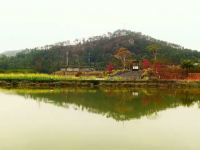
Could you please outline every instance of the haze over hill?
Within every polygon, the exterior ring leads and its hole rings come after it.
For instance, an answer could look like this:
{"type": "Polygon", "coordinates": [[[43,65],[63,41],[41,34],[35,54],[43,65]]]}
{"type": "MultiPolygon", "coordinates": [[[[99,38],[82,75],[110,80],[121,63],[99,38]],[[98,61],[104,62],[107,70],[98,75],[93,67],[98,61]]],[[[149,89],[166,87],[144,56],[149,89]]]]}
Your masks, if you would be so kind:
{"type": "Polygon", "coordinates": [[[153,59],[153,54],[146,48],[152,44],[156,44],[160,46],[160,50],[158,52],[158,61],[169,64],[180,64],[183,60],[190,59],[200,59],[200,52],[188,49],[184,49],[182,46],[155,39],[149,36],[144,35],[139,32],[134,32],[127,30],[117,30],[116,32],[104,34],[100,36],[95,36],[87,39],[75,40],[72,44],[68,41],[59,43],[52,45],[48,45],[32,49],[27,49],[23,50],[14,57],[1,56],[0,61],[0,69],[30,69],[34,70],[38,72],[42,72],[51,73],[60,69],[66,66],[68,60],[68,65],[76,67],[85,66],[89,66],[93,67],[97,69],[105,69],[105,66],[109,63],[115,64],[117,66],[118,62],[113,56],[114,53],[118,48],[123,47],[127,48],[131,51],[134,56],[134,59],[141,60],[145,58],[151,60],[153,59]]]}
{"type": "Polygon", "coordinates": [[[13,56],[17,56],[15,55],[23,50],[10,50],[12,51],[7,51],[0,53],[0,55],[4,55],[9,57],[13,56]]]}

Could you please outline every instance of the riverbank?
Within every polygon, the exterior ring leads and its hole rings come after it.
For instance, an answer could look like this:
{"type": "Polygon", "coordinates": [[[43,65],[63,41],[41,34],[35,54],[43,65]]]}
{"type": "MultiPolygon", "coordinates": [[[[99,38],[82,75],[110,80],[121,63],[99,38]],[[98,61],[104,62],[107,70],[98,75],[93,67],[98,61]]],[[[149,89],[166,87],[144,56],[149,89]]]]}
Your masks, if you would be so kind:
{"type": "Polygon", "coordinates": [[[110,77],[98,78],[94,76],[92,77],[87,77],[65,76],[51,75],[45,74],[0,74],[0,86],[3,87],[19,87],[36,88],[61,87],[111,87],[115,88],[115,87],[119,88],[120,87],[195,87],[199,88],[200,86],[200,81],[178,80],[127,80],[123,78],[117,77],[110,77]]]}
{"type": "Polygon", "coordinates": [[[4,81],[0,80],[0,86],[3,87],[16,87],[35,88],[50,88],[75,87],[110,87],[115,88],[124,87],[128,88],[129,87],[161,87],[174,88],[191,87],[200,88],[200,82],[198,81],[188,81],[160,80],[133,80],[135,81],[127,80],[114,81],[110,80],[78,80],[58,81],[28,81],[22,80],[24,81],[16,80],[10,80],[4,81]]]}

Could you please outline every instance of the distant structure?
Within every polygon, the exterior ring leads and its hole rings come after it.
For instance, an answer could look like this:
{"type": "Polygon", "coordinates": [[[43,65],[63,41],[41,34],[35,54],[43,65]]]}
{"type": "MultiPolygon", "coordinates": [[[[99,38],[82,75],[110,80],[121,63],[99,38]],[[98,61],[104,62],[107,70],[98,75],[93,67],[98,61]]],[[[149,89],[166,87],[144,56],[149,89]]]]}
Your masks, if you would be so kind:
{"type": "Polygon", "coordinates": [[[74,66],[69,66],[65,68],[61,68],[60,71],[67,73],[68,73],[72,72],[70,73],[75,72],[88,72],[95,71],[95,69],[94,68],[85,66],[84,68],[84,66],[80,67],[74,66]]]}
{"type": "Polygon", "coordinates": [[[103,75],[104,74],[100,71],[96,71],[94,68],[85,66],[86,67],[81,66],[83,67],[71,66],[66,67],[68,68],[62,68],[58,71],[54,72],[55,75],[68,75],[83,76],[95,76],[102,77],[103,75]]]}
{"type": "Polygon", "coordinates": [[[68,67],[66,68],[61,68],[60,72],[61,71],[72,72],[86,72],[95,71],[95,69],[91,67],[68,67]]]}
{"type": "Polygon", "coordinates": [[[139,61],[135,60],[133,61],[132,62],[132,71],[139,71],[140,67],[139,61]]]}

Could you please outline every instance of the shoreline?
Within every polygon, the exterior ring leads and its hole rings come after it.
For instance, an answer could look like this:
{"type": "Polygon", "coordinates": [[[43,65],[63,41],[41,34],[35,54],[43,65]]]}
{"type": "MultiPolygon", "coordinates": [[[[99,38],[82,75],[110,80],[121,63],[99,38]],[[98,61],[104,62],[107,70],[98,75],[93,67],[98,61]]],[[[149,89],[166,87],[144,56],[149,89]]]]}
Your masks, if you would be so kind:
{"type": "Polygon", "coordinates": [[[76,87],[91,87],[89,88],[98,87],[108,87],[117,88],[122,87],[126,88],[143,87],[158,87],[174,88],[191,87],[200,88],[200,81],[196,81],[176,80],[123,80],[119,81],[105,80],[78,80],[58,81],[38,81],[18,80],[0,80],[0,87],[16,87],[35,88],[53,88],[76,87]]]}

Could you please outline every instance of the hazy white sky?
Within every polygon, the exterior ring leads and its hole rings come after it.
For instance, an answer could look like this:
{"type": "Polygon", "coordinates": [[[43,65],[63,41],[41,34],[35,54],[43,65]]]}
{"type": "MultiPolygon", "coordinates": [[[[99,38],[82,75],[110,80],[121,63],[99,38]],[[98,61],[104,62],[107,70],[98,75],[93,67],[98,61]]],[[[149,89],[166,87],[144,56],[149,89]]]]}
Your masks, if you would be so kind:
{"type": "Polygon", "coordinates": [[[36,47],[61,41],[72,40],[76,38],[80,38],[102,34],[119,29],[127,29],[140,32],[159,39],[179,44],[185,47],[200,50],[200,0],[0,0],[0,52],[8,50],[12,50],[36,47]]]}

